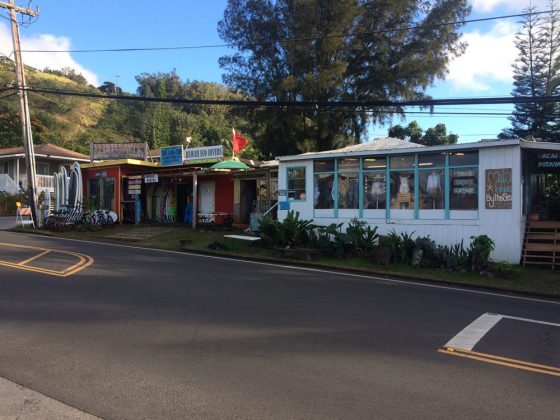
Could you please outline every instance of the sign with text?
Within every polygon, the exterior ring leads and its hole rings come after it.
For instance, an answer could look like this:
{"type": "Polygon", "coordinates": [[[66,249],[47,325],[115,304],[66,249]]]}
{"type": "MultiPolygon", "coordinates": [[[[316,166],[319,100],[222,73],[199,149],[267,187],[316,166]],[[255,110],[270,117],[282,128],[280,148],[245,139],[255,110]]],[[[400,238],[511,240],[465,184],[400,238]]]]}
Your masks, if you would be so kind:
{"type": "Polygon", "coordinates": [[[512,168],[502,168],[500,169],[486,169],[485,174],[485,209],[512,209],[512,168]]]}
{"type": "Polygon", "coordinates": [[[90,144],[90,161],[99,160],[135,159],[143,160],[147,160],[148,150],[148,144],[144,142],[142,143],[94,143],[90,144]]]}
{"type": "Polygon", "coordinates": [[[158,181],[158,174],[149,174],[144,176],[144,181],[146,184],[151,183],[157,183],[158,181]]]}
{"type": "Polygon", "coordinates": [[[183,165],[183,148],[182,144],[177,146],[163,147],[160,150],[160,162],[161,166],[183,165]]]}
{"type": "Polygon", "coordinates": [[[221,158],[223,158],[223,146],[220,145],[216,146],[212,146],[187,149],[185,149],[185,160],[187,164],[200,163],[207,163],[216,161],[221,158]]]}
{"type": "Polygon", "coordinates": [[[536,165],[539,172],[550,173],[560,173],[560,152],[544,152],[537,155],[536,165]]]}

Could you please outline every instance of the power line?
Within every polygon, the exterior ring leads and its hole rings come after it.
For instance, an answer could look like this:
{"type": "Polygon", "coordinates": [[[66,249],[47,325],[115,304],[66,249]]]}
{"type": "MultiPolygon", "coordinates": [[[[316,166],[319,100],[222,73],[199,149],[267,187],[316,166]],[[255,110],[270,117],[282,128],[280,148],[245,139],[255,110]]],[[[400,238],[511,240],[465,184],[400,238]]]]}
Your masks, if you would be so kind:
{"type": "Polygon", "coordinates": [[[545,11],[515,14],[450,22],[428,25],[416,25],[372,31],[333,35],[317,37],[292,38],[276,40],[252,42],[239,44],[220,44],[198,45],[185,46],[163,47],[118,48],[98,49],[53,50],[22,50],[23,52],[76,53],[117,52],[161,51],[175,50],[198,49],[223,48],[228,47],[232,48],[238,46],[247,47],[255,45],[266,45],[278,43],[303,42],[338,38],[354,37],[355,36],[359,37],[394,32],[410,31],[420,29],[433,29],[448,26],[463,25],[496,20],[526,17],[526,16],[557,12],[558,10],[545,11]]]}
{"type": "Polygon", "coordinates": [[[452,106],[459,105],[513,104],[534,103],[560,103],[560,95],[536,97],[496,97],[474,98],[436,99],[402,100],[404,101],[380,100],[356,101],[301,101],[297,102],[289,101],[240,100],[189,99],[173,98],[159,98],[138,96],[116,95],[108,95],[102,94],[32,87],[27,87],[23,89],[31,92],[48,93],[60,95],[134,101],[180,104],[189,105],[212,105],[258,107],[285,108],[301,107],[318,109],[345,108],[360,108],[365,111],[369,108],[384,107],[408,107],[413,106],[430,107],[444,105],[452,106]]]}

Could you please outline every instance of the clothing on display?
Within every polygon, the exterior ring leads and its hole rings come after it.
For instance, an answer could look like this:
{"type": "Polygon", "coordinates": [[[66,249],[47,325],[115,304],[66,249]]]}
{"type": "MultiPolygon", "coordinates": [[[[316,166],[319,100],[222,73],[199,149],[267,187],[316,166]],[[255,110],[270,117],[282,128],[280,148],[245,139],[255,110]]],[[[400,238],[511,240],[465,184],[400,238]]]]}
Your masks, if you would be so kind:
{"type": "Polygon", "coordinates": [[[400,182],[399,193],[406,194],[406,193],[410,193],[410,187],[408,179],[408,176],[400,176],[400,182]]]}
{"type": "Polygon", "coordinates": [[[428,194],[433,195],[438,195],[441,190],[440,174],[433,172],[428,176],[426,190],[428,194]]]}

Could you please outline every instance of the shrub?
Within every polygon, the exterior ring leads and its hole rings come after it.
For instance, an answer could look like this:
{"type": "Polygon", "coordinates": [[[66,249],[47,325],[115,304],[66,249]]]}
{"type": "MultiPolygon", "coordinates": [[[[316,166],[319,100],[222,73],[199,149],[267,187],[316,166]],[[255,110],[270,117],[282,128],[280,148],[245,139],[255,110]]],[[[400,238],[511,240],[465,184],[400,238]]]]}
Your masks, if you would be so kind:
{"type": "Polygon", "coordinates": [[[495,244],[492,239],[485,235],[480,235],[476,237],[474,236],[471,237],[472,241],[468,251],[468,259],[470,263],[470,270],[474,272],[480,272],[487,269],[489,264],[489,259],[490,253],[495,249],[495,244]]]}
{"type": "Polygon", "coordinates": [[[506,262],[497,262],[489,264],[489,271],[499,278],[510,278],[521,271],[519,267],[506,262]]]}
{"type": "Polygon", "coordinates": [[[369,226],[365,221],[354,218],[349,223],[346,232],[347,237],[345,239],[351,244],[353,252],[356,256],[364,257],[370,254],[374,247],[377,243],[380,235],[377,232],[377,226],[373,227],[369,226]]]}
{"type": "Polygon", "coordinates": [[[299,220],[299,212],[290,211],[282,222],[277,221],[270,218],[263,218],[260,223],[259,228],[259,233],[264,243],[274,246],[294,247],[301,246],[305,246],[311,244],[312,235],[311,233],[315,226],[311,220],[299,220]]]}
{"type": "Polygon", "coordinates": [[[14,216],[15,218],[16,212],[16,202],[21,202],[25,205],[28,205],[30,201],[28,199],[26,195],[22,193],[20,194],[12,195],[4,192],[0,192],[0,216],[14,216]]]}

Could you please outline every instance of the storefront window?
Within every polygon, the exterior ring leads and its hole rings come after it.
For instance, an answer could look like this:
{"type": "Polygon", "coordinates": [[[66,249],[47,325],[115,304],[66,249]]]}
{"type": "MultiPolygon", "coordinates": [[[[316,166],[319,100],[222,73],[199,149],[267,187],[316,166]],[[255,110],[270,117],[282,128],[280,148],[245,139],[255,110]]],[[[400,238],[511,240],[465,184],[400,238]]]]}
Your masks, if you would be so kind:
{"type": "Polygon", "coordinates": [[[421,154],[418,156],[419,168],[422,169],[429,169],[437,167],[445,167],[445,153],[437,153],[435,154],[421,154]]]}
{"type": "Polygon", "coordinates": [[[364,180],[363,209],[386,209],[386,178],[385,173],[366,173],[364,175],[364,180]]]}
{"type": "Polygon", "coordinates": [[[314,209],[334,209],[334,174],[316,174],[314,178],[314,209]]]}
{"type": "Polygon", "coordinates": [[[386,168],[387,162],[386,157],[369,157],[363,159],[363,163],[362,163],[364,171],[365,170],[382,170],[386,168]]]}
{"type": "Polygon", "coordinates": [[[305,172],[306,172],[304,167],[300,167],[296,168],[288,168],[287,173],[288,200],[305,200],[306,196],[305,185],[305,172]]]}
{"type": "Polygon", "coordinates": [[[390,169],[395,169],[414,168],[415,166],[415,156],[413,155],[405,155],[403,156],[394,156],[390,157],[390,169]]]}
{"type": "Polygon", "coordinates": [[[419,171],[419,209],[445,209],[444,176],[444,171],[441,169],[435,169],[433,170],[423,170],[419,171]]]}
{"type": "Polygon", "coordinates": [[[449,166],[461,166],[478,165],[478,152],[453,152],[449,154],[449,166]]]}
{"type": "Polygon", "coordinates": [[[338,171],[359,171],[359,159],[357,158],[346,158],[344,159],[339,159],[338,162],[338,171]]]}
{"type": "Polygon", "coordinates": [[[334,162],[333,158],[328,160],[315,160],[314,163],[314,171],[315,173],[322,172],[334,172],[334,162]]]}
{"type": "Polygon", "coordinates": [[[344,173],[338,175],[338,209],[359,209],[359,190],[358,173],[344,173]]]}
{"type": "Polygon", "coordinates": [[[478,210],[478,168],[450,168],[450,210],[478,210]]]}
{"type": "Polygon", "coordinates": [[[393,209],[414,209],[414,171],[393,171],[390,175],[390,207],[393,209]]]}
{"type": "Polygon", "coordinates": [[[88,179],[87,189],[89,204],[96,209],[111,210],[116,211],[114,204],[115,194],[115,177],[97,177],[88,179]]]}

